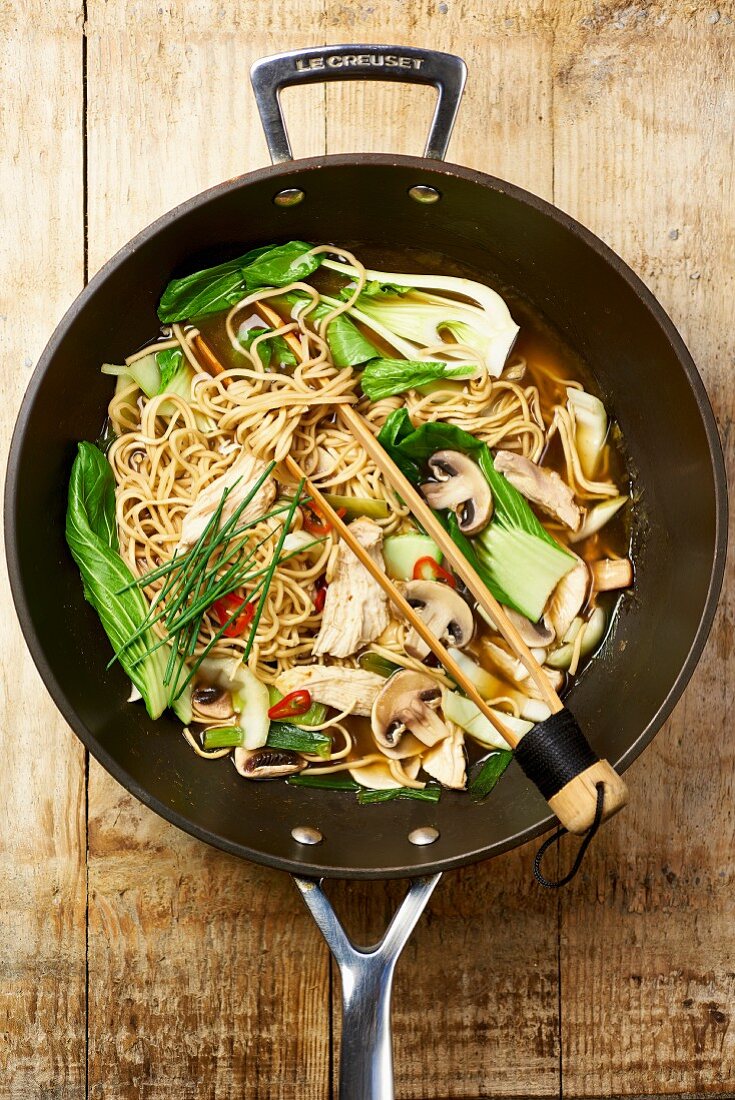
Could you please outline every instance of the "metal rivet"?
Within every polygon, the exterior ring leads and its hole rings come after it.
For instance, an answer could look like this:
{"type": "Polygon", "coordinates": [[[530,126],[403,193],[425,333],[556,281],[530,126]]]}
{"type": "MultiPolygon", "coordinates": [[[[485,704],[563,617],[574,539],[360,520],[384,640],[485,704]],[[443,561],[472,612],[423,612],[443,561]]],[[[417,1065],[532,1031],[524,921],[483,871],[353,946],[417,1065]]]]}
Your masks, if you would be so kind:
{"type": "Polygon", "coordinates": [[[316,845],[322,842],[323,838],[323,834],[316,828],[308,826],[297,826],[292,829],[291,834],[292,838],[298,843],[304,845],[316,845]]]}
{"type": "Polygon", "coordinates": [[[301,189],[295,188],[289,188],[280,191],[275,195],[273,200],[275,204],[284,207],[290,207],[298,204],[304,199],[305,194],[301,189]]]}
{"type": "Polygon", "coordinates": [[[438,201],[441,197],[441,193],[436,189],[428,185],[419,184],[411,187],[408,191],[409,196],[416,201],[423,204],[432,204],[438,201]]]}
{"type": "Polygon", "coordinates": [[[440,834],[438,829],[430,826],[423,826],[412,830],[408,835],[408,839],[411,844],[418,846],[424,846],[432,844],[438,839],[440,834]]]}

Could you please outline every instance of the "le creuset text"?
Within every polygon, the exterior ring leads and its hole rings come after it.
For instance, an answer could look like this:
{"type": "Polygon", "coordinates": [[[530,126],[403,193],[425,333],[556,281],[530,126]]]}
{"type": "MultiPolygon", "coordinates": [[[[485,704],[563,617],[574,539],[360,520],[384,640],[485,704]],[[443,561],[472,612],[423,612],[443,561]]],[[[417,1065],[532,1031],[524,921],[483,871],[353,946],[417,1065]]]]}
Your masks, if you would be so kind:
{"type": "Polygon", "coordinates": [[[421,69],[425,59],[391,54],[380,55],[358,54],[332,54],[330,55],[296,59],[295,64],[296,71],[313,70],[332,68],[367,67],[397,67],[416,70],[421,69]]]}

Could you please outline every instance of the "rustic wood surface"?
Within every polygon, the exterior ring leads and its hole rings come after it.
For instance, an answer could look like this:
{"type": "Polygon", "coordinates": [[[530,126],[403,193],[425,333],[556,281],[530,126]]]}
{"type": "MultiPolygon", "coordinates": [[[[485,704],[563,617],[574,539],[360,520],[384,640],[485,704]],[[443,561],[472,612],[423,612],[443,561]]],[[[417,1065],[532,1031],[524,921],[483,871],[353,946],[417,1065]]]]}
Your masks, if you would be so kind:
{"type": "MultiPolygon", "coordinates": [[[[3,0],[0,4],[0,173],[3,213],[0,337],[3,357],[2,441],[5,454],[18,403],[46,338],[86,277],[139,228],[188,195],[267,161],[246,78],[251,60],[276,48],[341,41],[387,41],[455,50],[467,59],[471,76],[450,157],[508,178],[558,203],[611,243],[658,295],[683,333],[708,384],[733,471],[735,244],[735,13],[730,2],[631,3],[614,0],[381,0],[239,3],[234,0],[3,0]]],[[[196,1100],[333,1097],[338,991],[320,940],[287,877],[216,853],[155,818],[91,762],[55,712],[24,649],[3,577],[3,796],[0,808],[0,1098],[196,1100]]],[[[444,878],[398,969],[395,1008],[397,1096],[406,1100],[458,1097],[735,1096],[735,898],[733,891],[733,561],[728,585],[704,659],[673,718],[630,772],[631,806],[596,841],[575,884],[559,897],[540,892],[530,881],[531,847],[444,878]]],[[[421,151],[432,94],[372,84],[290,91],[284,98],[297,154],[370,148],[421,151]]],[[[357,937],[378,936],[401,893],[401,885],[341,883],[329,889],[357,937]]]]}

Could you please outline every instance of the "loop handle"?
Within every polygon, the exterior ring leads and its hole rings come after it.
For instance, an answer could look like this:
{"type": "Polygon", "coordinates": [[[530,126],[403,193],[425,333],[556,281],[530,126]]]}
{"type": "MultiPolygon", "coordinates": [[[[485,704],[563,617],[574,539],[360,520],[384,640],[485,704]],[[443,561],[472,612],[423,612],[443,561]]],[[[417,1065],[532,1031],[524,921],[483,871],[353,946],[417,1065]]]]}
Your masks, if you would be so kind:
{"type": "Polygon", "coordinates": [[[251,81],[272,163],[291,161],[293,156],[279,99],[282,89],[291,85],[341,80],[383,80],[434,86],[438,94],[436,106],[424,152],[426,159],[444,160],[465,85],[467,70],[464,61],[456,55],[412,47],[355,44],[317,47],[280,53],[257,60],[251,68],[251,81]]]}
{"type": "Polygon", "coordinates": [[[390,1010],[392,983],[396,962],[440,879],[441,872],[434,875],[411,880],[409,889],[383,937],[376,945],[366,948],[357,947],[346,934],[319,880],[294,876],[294,881],[341,970],[343,1007],[339,1100],[394,1100],[390,1010]]]}

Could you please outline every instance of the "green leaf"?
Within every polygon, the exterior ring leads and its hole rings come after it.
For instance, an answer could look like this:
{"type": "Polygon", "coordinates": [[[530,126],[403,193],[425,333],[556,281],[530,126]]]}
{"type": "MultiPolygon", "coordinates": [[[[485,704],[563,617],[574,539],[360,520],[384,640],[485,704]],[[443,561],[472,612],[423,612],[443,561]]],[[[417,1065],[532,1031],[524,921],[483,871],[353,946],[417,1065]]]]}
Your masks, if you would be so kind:
{"type": "Polygon", "coordinates": [[[265,246],[253,250],[237,258],[220,265],[195,272],[190,275],[169,282],[160,300],[158,311],[159,319],[165,323],[176,322],[222,310],[237,303],[244,295],[245,283],[242,271],[245,267],[270,250],[271,246],[265,246]]]}
{"type": "MultiPolygon", "coordinates": [[[[359,306],[360,300],[364,298],[369,299],[403,297],[411,291],[410,287],[374,280],[366,282],[356,304],[359,306]]],[[[342,288],[339,296],[344,300],[349,300],[355,290],[355,283],[342,288]]]]}
{"type": "Polygon", "coordinates": [[[304,281],[319,267],[323,259],[323,254],[309,255],[312,245],[299,241],[292,241],[285,244],[262,250],[260,254],[243,267],[242,272],[247,291],[250,292],[261,287],[283,287],[293,282],[304,281]]]}
{"type": "MultiPolygon", "coordinates": [[[[345,314],[339,314],[328,326],[326,336],[331,356],[335,366],[341,369],[360,365],[376,357],[378,350],[363,334],[351,319],[345,314]]],[[[308,311],[308,321],[313,326],[334,311],[335,306],[321,302],[308,311]]],[[[292,292],[279,299],[291,309],[298,303],[310,300],[305,292],[292,292]]]]}
{"type": "Polygon", "coordinates": [[[509,765],[513,757],[512,750],[498,750],[491,753],[480,761],[472,770],[468,790],[470,799],[474,802],[480,802],[490,794],[509,765]]]}
{"type": "Polygon", "coordinates": [[[159,319],[165,323],[181,321],[223,310],[234,305],[248,293],[265,286],[281,287],[306,278],[320,266],[322,255],[308,256],[311,246],[303,242],[293,241],[277,246],[271,245],[260,247],[226,263],[202,270],[170,282],[162,295],[158,311],[159,319]]]}
{"type": "Polygon", "coordinates": [[[315,754],[324,757],[329,757],[331,745],[331,738],[327,734],[320,731],[306,729],[289,722],[271,721],[266,744],[270,747],[305,753],[315,754]]]}
{"type": "Polygon", "coordinates": [[[373,402],[443,379],[466,379],[475,374],[476,368],[471,365],[455,365],[439,361],[417,361],[401,359],[375,358],[366,363],[361,378],[361,385],[364,393],[373,402]]]}
{"type": "MultiPolygon", "coordinates": [[[[264,368],[268,370],[274,355],[276,356],[277,365],[281,368],[285,367],[294,368],[297,364],[297,358],[286,342],[283,336],[279,335],[263,341],[258,346],[257,351],[264,368]]],[[[256,326],[243,332],[239,336],[240,342],[249,350],[257,337],[275,330],[267,327],[256,326]]]]}
{"type": "MultiPolygon", "coordinates": [[[[375,357],[377,349],[362,333],[346,314],[341,314],[328,325],[326,337],[334,364],[339,368],[358,366],[375,357]]],[[[331,307],[324,306],[323,313],[331,312],[331,307]]]]}
{"type": "Polygon", "coordinates": [[[460,451],[472,457],[480,467],[493,492],[494,510],[492,521],[479,536],[471,540],[461,533],[454,513],[437,514],[457,545],[498,600],[534,621],[539,619],[547,600],[557,583],[574,566],[574,558],[563,549],[544,528],[523,496],[495,469],[491,453],[486,444],[456,426],[442,422],[427,423],[414,430],[406,409],[401,407],[388,417],[378,437],[379,441],[413,484],[421,484],[428,459],[439,450],[447,449],[460,451]]]}
{"type": "Polygon", "coordinates": [[[437,786],[428,786],[424,789],[404,788],[397,788],[386,790],[377,790],[363,789],[357,792],[357,802],[362,805],[376,804],[406,799],[436,803],[441,799],[441,788],[437,786]]]}
{"type": "Polygon", "coordinates": [[[170,348],[156,353],[155,357],[160,373],[160,383],[158,393],[162,394],[169,388],[170,384],[180,369],[184,361],[183,351],[179,348],[170,348]]]}
{"type": "Polygon", "coordinates": [[[115,518],[115,489],[112,471],[105,457],[93,444],[83,442],[79,444],[70,480],[66,521],[66,539],[82,577],[85,597],[96,610],[123,668],[142,695],[151,718],[158,718],[167,705],[167,694],[163,682],[165,661],[161,649],[145,656],[156,640],[151,630],[146,630],[130,645],[129,641],[140,629],[149,613],[148,605],[131,572],[119,555],[115,518]]]}
{"type": "Polygon", "coordinates": [[[399,409],[389,416],[378,437],[379,442],[394,458],[401,457],[404,472],[411,468],[410,480],[419,485],[428,460],[437,451],[447,449],[459,451],[473,457],[482,470],[492,490],[494,499],[494,520],[510,527],[523,530],[553,545],[559,546],[544,528],[523,496],[495,468],[491,453],[486,444],[462,429],[445,422],[429,422],[414,430],[406,409],[399,409]]]}

